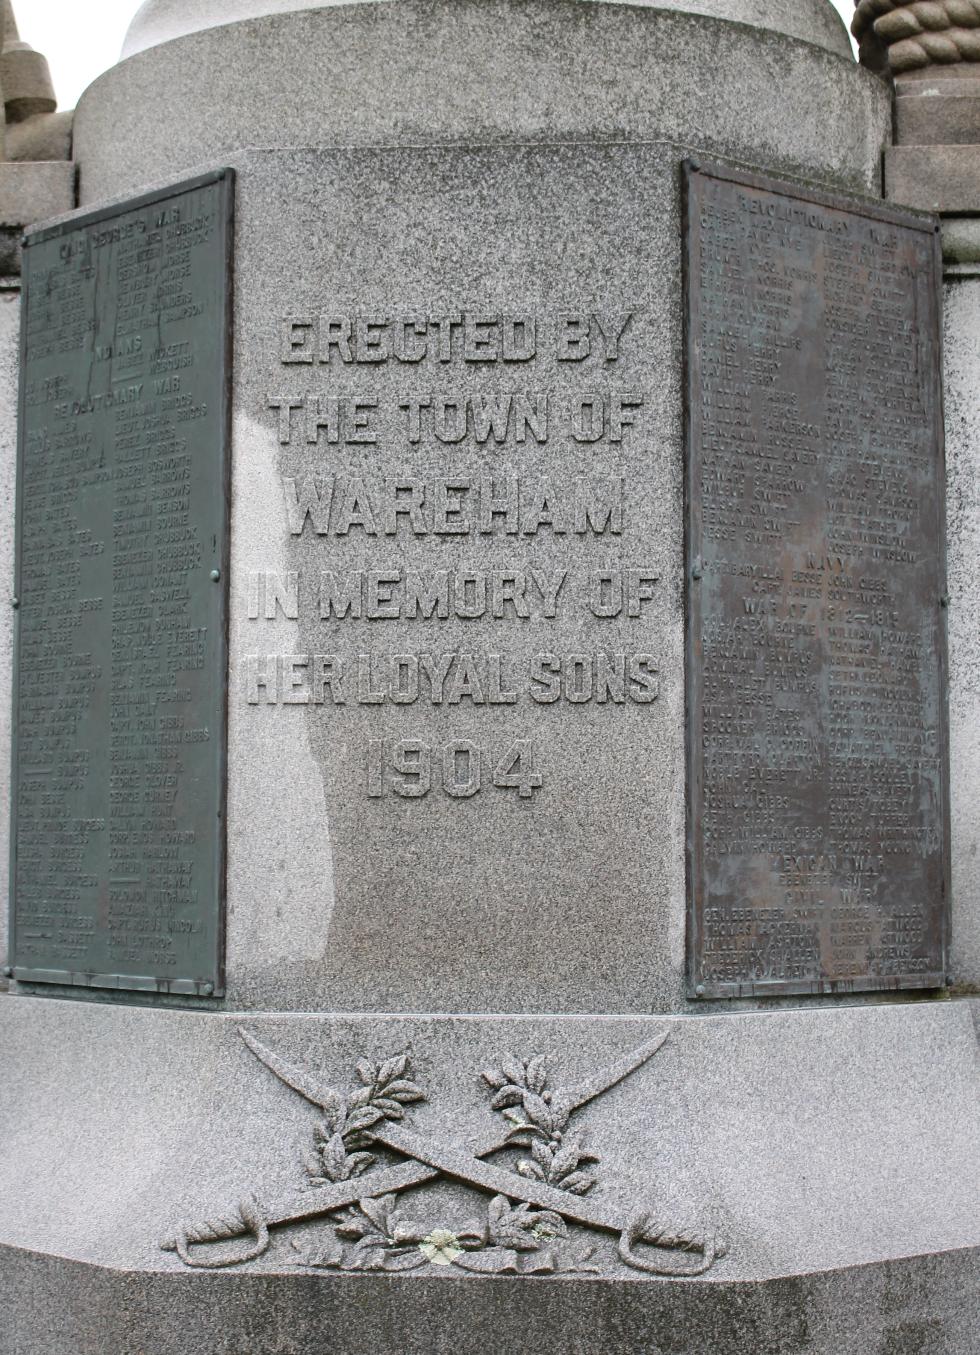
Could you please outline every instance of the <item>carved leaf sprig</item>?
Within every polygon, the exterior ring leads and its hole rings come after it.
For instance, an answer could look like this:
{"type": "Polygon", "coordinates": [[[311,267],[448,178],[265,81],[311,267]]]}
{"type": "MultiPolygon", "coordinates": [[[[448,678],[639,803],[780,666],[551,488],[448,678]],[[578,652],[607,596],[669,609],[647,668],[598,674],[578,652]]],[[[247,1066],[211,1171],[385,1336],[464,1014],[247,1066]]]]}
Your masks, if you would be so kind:
{"type": "Polygon", "coordinates": [[[534,1137],[530,1144],[532,1158],[518,1161],[516,1171],[527,1178],[537,1180],[576,1195],[585,1195],[596,1183],[597,1178],[594,1172],[583,1170],[583,1163],[598,1162],[598,1156],[587,1149],[579,1138],[569,1140],[545,1142],[534,1137]]]}
{"type": "Polygon", "coordinates": [[[295,1257],[290,1259],[289,1264],[316,1269],[343,1269],[345,1260],[343,1248],[332,1238],[325,1245],[318,1247],[306,1247],[294,1240],[291,1244],[295,1257]]]}
{"type": "Polygon", "coordinates": [[[595,1271],[589,1263],[593,1249],[571,1258],[567,1254],[568,1227],[556,1212],[535,1209],[526,1202],[515,1206],[504,1196],[495,1196],[489,1203],[485,1219],[448,1227],[424,1228],[398,1211],[396,1194],[362,1199],[334,1221],[334,1238],[326,1247],[304,1251],[297,1247],[298,1263],[316,1269],[407,1271],[426,1265],[451,1266],[477,1274],[541,1274],[562,1271],[595,1271]],[[341,1242],[354,1244],[345,1248],[341,1242]]]}
{"type": "Polygon", "coordinates": [[[527,1202],[514,1207],[506,1197],[497,1195],[488,1204],[486,1221],[480,1229],[478,1246],[460,1252],[454,1259],[456,1267],[474,1273],[488,1274],[551,1273],[562,1267],[555,1246],[567,1237],[567,1227],[559,1215],[550,1211],[534,1210],[527,1202]]]}
{"type": "Polygon", "coordinates": [[[495,1196],[488,1205],[488,1235],[493,1245],[507,1247],[516,1251],[536,1251],[544,1244],[567,1237],[567,1227],[563,1219],[555,1212],[544,1210],[534,1210],[527,1202],[514,1206],[503,1196],[495,1196]]]}
{"type": "Polygon", "coordinates": [[[510,1143],[530,1148],[531,1156],[517,1161],[516,1170],[522,1175],[576,1195],[584,1195],[596,1184],[597,1176],[585,1166],[599,1161],[598,1155],[588,1150],[581,1135],[566,1138],[564,1133],[573,1107],[568,1095],[549,1089],[546,1060],[541,1054],[524,1061],[509,1054],[502,1060],[500,1069],[485,1070],[481,1075],[493,1093],[491,1108],[500,1112],[513,1126],[506,1137],[510,1143]]]}
{"type": "Polygon", "coordinates": [[[360,1200],[356,1209],[351,1209],[335,1227],[336,1237],[355,1242],[343,1261],[344,1268],[364,1270],[411,1270],[426,1264],[426,1257],[419,1248],[425,1238],[425,1231],[397,1209],[397,1195],[389,1195],[360,1200]]]}
{"type": "Polygon", "coordinates": [[[360,1175],[375,1163],[377,1157],[364,1149],[370,1140],[369,1130],[382,1119],[399,1120],[403,1118],[404,1106],[425,1100],[425,1095],[409,1075],[410,1059],[404,1052],[377,1065],[364,1059],[358,1061],[355,1070],[360,1085],[346,1094],[330,1089],[323,1097],[323,1120],[314,1128],[314,1150],[306,1162],[307,1172],[314,1186],[346,1181],[360,1175]]]}

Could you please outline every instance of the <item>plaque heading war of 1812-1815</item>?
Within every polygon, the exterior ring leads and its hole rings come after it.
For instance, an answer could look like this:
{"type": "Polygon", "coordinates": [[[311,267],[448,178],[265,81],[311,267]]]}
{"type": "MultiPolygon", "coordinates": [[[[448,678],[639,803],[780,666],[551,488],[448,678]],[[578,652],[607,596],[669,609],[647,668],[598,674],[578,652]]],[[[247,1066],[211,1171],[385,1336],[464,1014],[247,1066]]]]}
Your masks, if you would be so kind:
{"type": "Polygon", "coordinates": [[[944,491],[940,358],[938,229],[932,220],[722,169],[687,170],[688,468],[689,978],[692,995],[705,997],[941,986],[944,982],[948,906],[943,513],[944,491]]]}
{"type": "Polygon", "coordinates": [[[232,174],[221,171],[123,205],[40,230],[25,240],[17,528],[17,601],[11,903],[14,974],[23,981],[207,995],[221,990],[226,672],[227,417],[232,174]]]}

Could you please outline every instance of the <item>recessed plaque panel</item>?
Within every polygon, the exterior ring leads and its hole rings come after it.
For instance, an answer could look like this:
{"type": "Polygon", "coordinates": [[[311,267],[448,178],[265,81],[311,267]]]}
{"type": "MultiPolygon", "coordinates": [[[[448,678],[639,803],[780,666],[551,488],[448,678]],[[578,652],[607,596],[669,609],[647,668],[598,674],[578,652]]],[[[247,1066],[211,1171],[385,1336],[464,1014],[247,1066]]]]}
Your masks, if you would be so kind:
{"type": "Polygon", "coordinates": [[[689,923],[689,974],[692,996],[715,997],[941,986],[944,982],[948,889],[942,436],[939,321],[940,261],[937,227],[928,219],[712,167],[687,171],[689,923]]]}
{"type": "Polygon", "coordinates": [[[15,978],[24,981],[208,995],[221,992],[225,774],[227,474],[230,256],[233,180],[228,170],[126,204],[35,232],[25,244],[17,522],[17,615],[12,847],[12,949],[15,978]]]}

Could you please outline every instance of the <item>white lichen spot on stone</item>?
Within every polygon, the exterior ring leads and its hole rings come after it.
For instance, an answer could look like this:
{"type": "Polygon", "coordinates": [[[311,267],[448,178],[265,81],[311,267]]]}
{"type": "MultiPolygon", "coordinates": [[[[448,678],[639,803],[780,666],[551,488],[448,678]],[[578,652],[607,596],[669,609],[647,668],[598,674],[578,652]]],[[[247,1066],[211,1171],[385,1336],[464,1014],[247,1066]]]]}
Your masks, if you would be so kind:
{"type": "Polygon", "coordinates": [[[438,1228],[431,1231],[419,1245],[420,1252],[432,1263],[439,1265],[450,1265],[462,1252],[456,1234],[444,1229],[438,1228]]]}

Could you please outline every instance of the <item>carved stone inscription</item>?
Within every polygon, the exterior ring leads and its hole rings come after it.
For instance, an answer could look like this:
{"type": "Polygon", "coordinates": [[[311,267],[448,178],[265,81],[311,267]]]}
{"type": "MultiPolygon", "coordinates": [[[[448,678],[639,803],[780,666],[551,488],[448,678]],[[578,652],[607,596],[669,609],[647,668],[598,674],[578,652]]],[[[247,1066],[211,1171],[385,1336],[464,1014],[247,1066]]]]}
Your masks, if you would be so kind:
{"type": "Polygon", "coordinates": [[[688,174],[689,610],[690,979],[693,996],[925,987],[943,985],[947,900],[944,648],[943,464],[940,403],[937,242],[932,223],[905,213],[852,206],[753,177],[693,170],[688,174]]]}
{"type": "Polygon", "coordinates": [[[223,866],[227,356],[231,175],[225,172],[30,236],[24,251],[24,304],[18,505],[12,924],[15,976],[24,981],[206,994],[220,991],[223,866]]]}
{"type": "Polygon", "coordinates": [[[233,586],[233,723],[252,750],[292,779],[268,808],[285,833],[307,823],[268,889],[309,890],[310,905],[329,917],[330,945],[317,945],[317,982],[332,1003],[562,1005],[603,1003],[622,981],[644,991],[671,888],[682,888],[675,783],[682,773],[680,570],[664,568],[679,556],[678,487],[680,374],[661,359],[679,340],[680,233],[653,230],[676,205],[671,175],[652,173],[638,219],[633,169],[646,153],[540,148],[515,156],[495,150],[329,154],[310,205],[287,219],[280,236],[285,264],[257,297],[244,398],[263,525],[233,586]],[[640,943],[647,954],[625,980],[623,954],[640,943]]]}
{"type": "Polygon", "coordinates": [[[544,784],[540,749],[530,735],[533,710],[552,706],[647,707],[659,694],[659,657],[618,637],[647,615],[659,576],[655,565],[622,555],[626,512],[623,476],[603,468],[637,440],[646,397],[636,390],[578,388],[579,372],[615,381],[622,349],[633,345],[634,313],[586,311],[552,316],[459,308],[441,314],[294,314],[279,319],[277,358],[283,374],[265,401],[283,453],[282,494],[289,534],[303,544],[316,567],[249,573],[248,620],[301,619],[332,640],[329,652],[246,655],[245,700],[252,705],[388,708],[441,707],[447,721],[491,708],[514,708],[513,733],[492,740],[457,737],[451,725],[436,737],[366,738],[358,754],[360,792],[368,798],[418,801],[435,792],[457,802],[496,789],[529,801],[544,784]],[[333,386],[366,372],[377,381],[369,396],[333,395],[333,386]],[[586,474],[559,474],[552,458],[557,444],[588,465],[586,474]],[[549,646],[547,636],[566,631],[570,617],[576,630],[604,643],[549,646]],[[566,389],[530,389],[543,370],[566,374],[566,389]],[[511,637],[515,622],[543,637],[537,646],[514,646],[511,637]],[[448,474],[417,469],[430,450],[453,464],[448,474]],[[475,626],[481,640],[445,650],[446,622],[451,633],[464,635],[475,626]],[[480,389],[476,383],[489,372],[512,388],[480,389]],[[382,638],[367,642],[363,622],[401,624],[377,628],[382,638]],[[404,637],[400,648],[383,644],[386,629],[404,637]]]}

